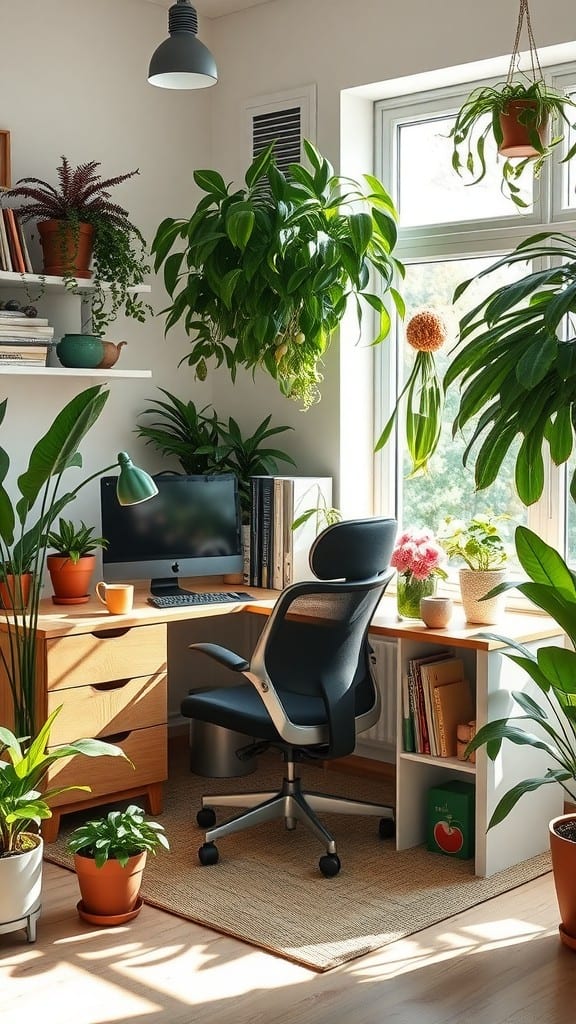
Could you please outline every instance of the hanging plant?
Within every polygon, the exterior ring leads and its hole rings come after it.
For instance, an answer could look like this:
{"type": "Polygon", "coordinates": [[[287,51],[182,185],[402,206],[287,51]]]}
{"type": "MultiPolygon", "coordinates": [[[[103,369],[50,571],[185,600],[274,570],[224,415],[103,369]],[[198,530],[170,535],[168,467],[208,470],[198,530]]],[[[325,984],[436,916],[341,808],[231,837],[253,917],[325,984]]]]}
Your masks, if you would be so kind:
{"type": "Polygon", "coordinates": [[[375,451],[381,450],[389,440],[403,399],[406,395],[406,443],[412,464],[411,475],[427,468],[429,460],[437,448],[440,436],[444,403],[444,393],[436,368],[434,353],[443,346],[447,338],[447,326],[442,316],[433,310],[424,310],[415,314],[408,322],[406,328],[406,341],[416,352],[416,357],[411,371],[394,409],[375,447],[375,451]]]}
{"type": "MultiPolygon", "coordinates": [[[[538,178],[545,162],[575,125],[576,115],[567,113],[567,109],[576,107],[576,103],[565,93],[552,88],[545,83],[533,35],[527,0],[521,0],[515,41],[506,81],[493,86],[482,86],[472,91],[458,112],[449,137],[453,142],[452,165],[458,174],[466,173],[473,177],[471,184],[477,184],[485,177],[487,169],[485,150],[487,139],[492,135],[499,153],[506,158],[502,166],[502,192],[520,208],[527,208],[529,204],[522,196],[519,182],[527,166],[531,166],[534,178],[538,178]],[[530,70],[527,74],[518,69],[520,39],[525,17],[530,55],[530,70]]],[[[568,161],[576,152],[575,142],[560,162],[568,161]]]]}
{"type": "Polygon", "coordinates": [[[403,274],[403,267],[392,255],[397,236],[397,214],[388,192],[376,178],[364,174],[364,184],[339,176],[310,142],[303,141],[311,171],[301,164],[291,164],[286,176],[278,169],[271,145],[255,159],[245,174],[246,187],[233,191],[216,170],[197,170],[193,179],[205,193],[189,220],[166,219],[159,227],[152,246],[156,271],[163,267],[165,285],[172,301],[167,309],[166,332],[181,322],[191,339],[191,350],[185,361],[195,368],[197,378],[205,380],[210,362],[227,366],[234,380],[239,366],[264,369],[277,381],[282,393],[307,407],[319,399],[322,359],[351,299],[355,306],[359,325],[366,304],[379,315],[379,327],[374,344],[383,340],[390,330],[390,317],[381,295],[388,291],[401,316],[404,311],[402,299],[392,285],[396,272],[403,274]]]}

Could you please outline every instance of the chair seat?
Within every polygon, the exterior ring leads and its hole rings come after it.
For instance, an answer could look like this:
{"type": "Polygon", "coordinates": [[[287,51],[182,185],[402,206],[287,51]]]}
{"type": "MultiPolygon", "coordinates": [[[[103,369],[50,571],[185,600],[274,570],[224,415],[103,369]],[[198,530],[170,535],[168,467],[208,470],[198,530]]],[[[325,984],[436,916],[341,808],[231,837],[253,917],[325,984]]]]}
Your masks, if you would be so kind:
{"type": "MultiPolygon", "coordinates": [[[[207,722],[214,723],[235,731],[267,741],[282,742],[258,694],[252,685],[242,685],[231,688],[223,688],[192,693],[182,700],[181,711],[184,716],[207,722]]],[[[317,698],[279,691],[279,695],[286,709],[287,715],[294,724],[305,726],[323,726],[326,721],[326,709],[322,698],[317,698]]]]}

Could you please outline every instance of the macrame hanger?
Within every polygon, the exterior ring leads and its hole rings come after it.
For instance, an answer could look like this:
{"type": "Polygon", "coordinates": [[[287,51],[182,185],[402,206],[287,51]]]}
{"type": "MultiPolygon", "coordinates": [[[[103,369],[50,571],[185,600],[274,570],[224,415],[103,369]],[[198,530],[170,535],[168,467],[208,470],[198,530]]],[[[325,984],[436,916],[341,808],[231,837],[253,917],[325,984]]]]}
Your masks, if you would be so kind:
{"type": "Polygon", "coordinates": [[[514,74],[517,68],[519,60],[519,47],[524,17],[526,18],[526,24],[529,46],[532,81],[542,80],[543,76],[532,29],[530,15],[528,5],[528,0],[520,0],[520,6],[515,39],[506,84],[512,84],[514,74]]]}

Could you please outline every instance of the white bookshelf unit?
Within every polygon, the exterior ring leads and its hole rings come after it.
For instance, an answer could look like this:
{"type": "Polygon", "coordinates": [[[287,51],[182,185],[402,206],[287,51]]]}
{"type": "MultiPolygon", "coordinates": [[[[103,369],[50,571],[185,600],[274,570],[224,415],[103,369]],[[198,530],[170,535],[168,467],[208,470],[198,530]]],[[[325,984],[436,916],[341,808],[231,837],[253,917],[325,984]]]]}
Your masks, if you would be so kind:
{"type": "MultiPolygon", "coordinates": [[[[81,307],[79,321],[86,322],[88,315],[86,311],[89,307],[91,294],[94,290],[94,286],[89,279],[74,279],[73,290],[64,278],[46,275],[14,272],[0,270],[0,292],[4,293],[7,288],[27,291],[29,301],[32,305],[41,300],[36,294],[30,295],[30,289],[38,289],[41,295],[52,296],[59,296],[79,300],[81,307]]],[[[93,369],[66,368],[56,365],[41,367],[36,366],[30,367],[14,364],[0,365],[0,374],[4,375],[49,377],[58,376],[115,379],[148,378],[152,376],[151,370],[93,369]]],[[[131,291],[141,293],[150,293],[151,289],[150,285],[141,285],[131,291]]]]}
{"type": "MultiPolygon", "coordinates": [[[[500,798],[519,780],[543,774],[548,764],[546,754],[529,746],[523,747],[504,742],[496,761],[489,760],[484,748],[477,751],[475,765],[455,759],[405,752],[402,748],[402,678],[410,659],[428,656],[447,650],[463,660],[466,674],[475,688],[477,729],[490,720],[522,714],[511,698],[511,690],[521,691],[534,695],[535,687],[525,672],[503,655],[504,646],[481,635],[489,628],[465,623],[463,611],[458,607],[449,628],[442,630],[427,629],[422,623],[397,622],[393,597],[385,597],[372,623],[370,634],[396,640],[396,843],[399,850],[425,843],[426,837],[427,794],[431,787],[454,780],[475,782],[475,874],[485,877],[549,849],[548,822],[563,811],[563,792],[559,786],[547,786],[525,796],[503,822],[488,831],[489,820],[500,798]]],[[[564,635],[555,621],[541,615],[508,613],[493,631],[522,643],[531,651],[547,645],[563,646],[564,635]]]]}

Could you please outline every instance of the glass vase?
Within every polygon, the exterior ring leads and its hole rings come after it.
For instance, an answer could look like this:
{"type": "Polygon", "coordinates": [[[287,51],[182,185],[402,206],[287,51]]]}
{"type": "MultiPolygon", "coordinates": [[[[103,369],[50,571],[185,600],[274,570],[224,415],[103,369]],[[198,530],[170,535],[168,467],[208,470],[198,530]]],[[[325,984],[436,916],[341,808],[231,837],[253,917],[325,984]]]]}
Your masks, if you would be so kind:
{"type": "Polygon", "coordinates": [[[420,609],[420,602],[421,598],[434,595],[436,590],[436,577],[430,576],[423,580],[418,579],[408,572],[398,575],[397,582],[397,602],[398,616],[400,620],[421,620],[420,609]]]}

